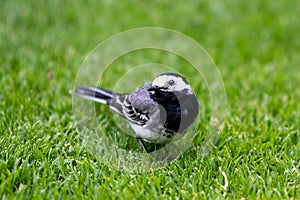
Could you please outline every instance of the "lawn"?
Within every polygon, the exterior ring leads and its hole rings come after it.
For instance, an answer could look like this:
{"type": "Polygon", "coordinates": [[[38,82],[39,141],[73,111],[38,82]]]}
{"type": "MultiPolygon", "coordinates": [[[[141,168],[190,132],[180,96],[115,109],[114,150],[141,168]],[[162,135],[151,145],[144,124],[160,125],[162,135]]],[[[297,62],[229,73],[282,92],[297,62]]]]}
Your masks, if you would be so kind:
{"type": "MultiPolygon", "coordinates": [[[[300,66],[300,29],[299,16],[300,4],[298,0],[282,1],[258,0],[250,1],[224,0],[191,2],[177,1],[156,1],[151,3],[144,1],[78,1],[74,2],[62,1],[25,1],[0,1],[0,199],[201,199],[300,199],[300,66]],[[193,140],[193,145],[176,160],[165,167],[142,173],[132,173],[112,168],[104,163],[84,145],[72,109],[72,97],[68,92],[74,85],[78,71],[85,58],[94,47],[114,34],[134,28],[147,26],[169,28],[180,32],[192,38],[202,45],[218,67],[226,90],[226,104],[227,112],[223,130],[216,144],[206,156],[201,155],[201,143],[209,125],[210,110],[209,94],[201,80],[190,77],[191,83],[204,93],[199,98],[202,104],[201,111],[202,115],[197,137],[193,140]]],[[[183,60],[170,58],[164,55],[146,51],[128,58],[120,59],[113,63],[116,70],[104,78],[101,86],[110,88],[128,66],[142,63],[151,57],[163,62],[165,58],[183,66],[179,70],[185,70],[183,60]]],[[[107,109],[97,105],[99,111],[100,125],[108,132],[116,126],[114,119],[107,109]]]]}

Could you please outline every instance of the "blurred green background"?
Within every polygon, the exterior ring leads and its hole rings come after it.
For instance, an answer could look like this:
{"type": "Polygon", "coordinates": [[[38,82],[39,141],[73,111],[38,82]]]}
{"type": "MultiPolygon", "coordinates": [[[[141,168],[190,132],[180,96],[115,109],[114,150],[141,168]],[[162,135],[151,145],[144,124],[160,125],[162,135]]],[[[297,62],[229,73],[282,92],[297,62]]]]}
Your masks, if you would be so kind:
{"type": "MultiPolygon", "coordinates": [[[[169,199],[238,198],[255,199],[288,198],[295,199],[300,198],[300,164],[299,107],[300,91],[300,27],[299,18],[300,2],[295,0],[283,1],[255,0],[250,2],[233,0],[199,1],[103,1],[35,1],[1,0],[0,6],[0,198],[39,199],[90,198],[169,199]],[[205,48],[220,70],[227,93],[227,118],[225,127],[217,144],[208,156],[202,158],[197,145],[188,151],[179,159],[166,168],[147,174],[128,174],[110,169],[100,162],[83,147],[72,117],[72,99],[68,92],[73,86],[77,72],[86,55],[100,42],[117,33],[133,28],[146,26],[157,26],[176,30],[193,38],[205,48]]],[[[108,127],[111,122],[104,119],[103,123],[108,127]]]]}

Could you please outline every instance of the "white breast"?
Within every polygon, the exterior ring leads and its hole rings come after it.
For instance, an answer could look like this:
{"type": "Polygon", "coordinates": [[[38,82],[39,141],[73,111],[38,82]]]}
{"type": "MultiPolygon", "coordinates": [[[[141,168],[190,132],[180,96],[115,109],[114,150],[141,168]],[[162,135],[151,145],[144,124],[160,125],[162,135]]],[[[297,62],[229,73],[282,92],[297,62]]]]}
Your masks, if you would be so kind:
{"type": "MultiPolygon", "coordinates": [[[[162,132],[157,130],[154,130],[156,131],[146,128],[144,127],[146,126],[142,126],[132,123],[130,123],[130,124],[132,128],[135,132],[137,138],[140,138],[147,142],[152,143],[166,143],[170,142],[173,138],[169,138],[162,136],[162,132]]],[[[162,128],[161,126],[160,131],[162,128]]]]}
{"type": "Polygon", "coordinates": [[[159,135],[156,131],[148,129],[143,126],[138,125],[133,123],[130,123],[130,124],[132,128],[135,132],[137,138],[141,138],[146,141],[152,143],[156,143],[156,141],[158,141],[160,137],[160,133],[159,135]]]}

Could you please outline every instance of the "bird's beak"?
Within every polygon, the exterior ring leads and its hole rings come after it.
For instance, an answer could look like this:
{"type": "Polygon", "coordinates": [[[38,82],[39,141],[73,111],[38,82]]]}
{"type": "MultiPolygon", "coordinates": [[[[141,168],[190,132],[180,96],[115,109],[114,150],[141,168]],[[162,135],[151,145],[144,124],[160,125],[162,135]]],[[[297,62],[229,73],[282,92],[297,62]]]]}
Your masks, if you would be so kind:
{"type": "Polygon", "coordinates": [[[160,91],[162,89],[167,89],[165,87],[153,86],[152,86],[147,90],[150,91],[160,91]]]}

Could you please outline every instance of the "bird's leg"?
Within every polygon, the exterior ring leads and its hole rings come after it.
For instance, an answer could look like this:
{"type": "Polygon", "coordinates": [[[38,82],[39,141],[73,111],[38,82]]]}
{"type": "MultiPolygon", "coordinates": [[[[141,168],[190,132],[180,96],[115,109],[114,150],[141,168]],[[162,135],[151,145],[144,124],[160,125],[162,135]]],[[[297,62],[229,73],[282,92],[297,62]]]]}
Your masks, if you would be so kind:
{"type": "Polygon", "coordinates": [[[148,152],[143,143],[141,139],[140,138],[136,138],[137,141],[140,146],[143,150],[144,151],[148,152]]]}

